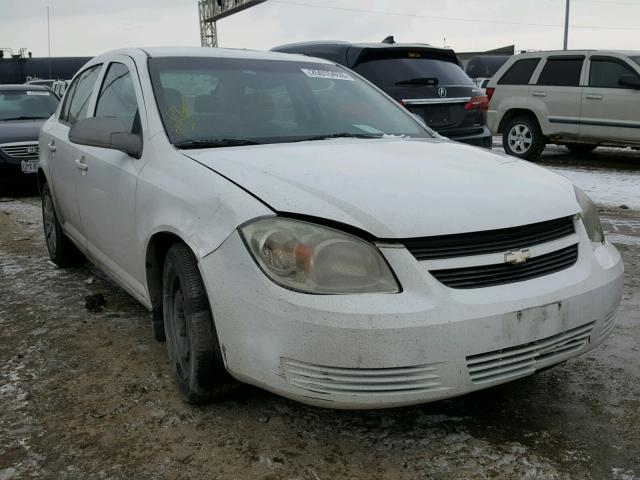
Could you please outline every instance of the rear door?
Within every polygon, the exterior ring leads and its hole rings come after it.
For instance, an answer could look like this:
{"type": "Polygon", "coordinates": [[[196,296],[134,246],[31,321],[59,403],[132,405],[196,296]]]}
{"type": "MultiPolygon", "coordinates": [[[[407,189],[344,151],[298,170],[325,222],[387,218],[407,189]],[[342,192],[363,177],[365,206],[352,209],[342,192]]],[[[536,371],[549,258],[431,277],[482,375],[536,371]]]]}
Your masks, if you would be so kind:
{"type": "Polygon", "coordinates": [[[65,232],[80,244],[84,245],[84,239],[78,206],[77,193],[77,181],[80,175],[79,166],[77,162],[79,157],[78,146],[69,142],[69,129],[79,120],[86,117],[93,100],[94,87],[100,73],[102,65],[98,64],[90,67],[78,74],[72,84],[61,108],[57,121],[47,123],[46,130],[43,130],[43,148],[47,149],[48,160],[50,167],[50,178],[58,216],[65,232]]]}
{"type": "Polygon", "coordinates": [[[640,143],[640,90],[628,86],[620,85],[619,80],[622,75],[630,75],[640,79],[640,67],[633,66],[622,57],[591,55],[590,60],[588,84],[583,90],[581,137],[586,141],[593,139],[593,144],[601,140],[625,143],[640,143]]]}
{"type": "Polygon", "coordinates": [[[451,57],[435,52],[396,49],[391,52],[385,50],[378,55],[369,54],[359,63],[354,66],[354,70],[375,84],[396,100],[402,103],[409,111],[422,117],[427,125],[442,134],[448,136],[462,135],[466,129],[482,127],[484,123],[484,110],[466,107],[472,97],[481,96],[482,92],[451,57]]]}
{"type": "Polygon", "coordinates": [[[585,55],[558,55],[548,57],[538,76],[537,80],[530,90],[530,105],[537,114],[543,133],[553,138],[557,136],[561,138],[578,138],[580,131],[580,124],[582,93],[581,81],[585,59],[585,55]]]}
{"type": "MultiPolygon", "coordinates": [[[[138,175],[144,164],[144,159],[136,159],[123,152],[110,149],[78,145],[80,162],[85,166],[78,183],[78,200],[83,229],[89,254],[123,283],[143,296],[144,290],[141,278],[134,273],[142,255],[139,251],[141,243],[135,234],[135,196],[138,175]]],[[[96,86],[95,117],[119,117],[129,131],[143,134],[146,129],[146,117],[138,75],[133,61],[129,57],[113,56],[106,65],[104,73],[96,86]]]]}

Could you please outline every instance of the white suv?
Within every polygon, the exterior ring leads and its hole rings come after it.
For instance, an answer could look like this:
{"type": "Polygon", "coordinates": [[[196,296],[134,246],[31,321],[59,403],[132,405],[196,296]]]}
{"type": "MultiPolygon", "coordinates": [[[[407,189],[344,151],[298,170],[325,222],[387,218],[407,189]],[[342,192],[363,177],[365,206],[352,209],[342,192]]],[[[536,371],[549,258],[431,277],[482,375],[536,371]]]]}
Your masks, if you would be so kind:
{"type": "Polygon", "coordinates": [[[586,153],[601,145],[640,147],[640,51],[554,51],[522,54],[513,57],[506,62],[488,84],[487,91],[490,101],[488,124],[494,134],[502,134],[504,149],[508,154],[529,160],[536,160],[547,143],[563,144],[574,153],[586,153]]]}

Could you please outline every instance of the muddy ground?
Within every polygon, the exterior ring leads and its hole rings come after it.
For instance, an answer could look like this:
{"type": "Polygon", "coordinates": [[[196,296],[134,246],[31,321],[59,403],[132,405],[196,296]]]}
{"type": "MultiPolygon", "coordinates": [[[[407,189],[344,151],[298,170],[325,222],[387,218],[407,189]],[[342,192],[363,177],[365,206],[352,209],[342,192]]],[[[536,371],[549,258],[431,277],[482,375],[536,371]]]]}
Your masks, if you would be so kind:
{"type": "Polygon", "coordinates": [[[339,412],[304,406],[249,386],[239,390],[230,401],[206,407],[190,407],[179,400],[170,377],[163,345],[152,341],[149,313],[92,266],[62,271],[49,262],[43,241],[38,198],[0,199],[0,480],[19,478],[74,479],[322,479],[591,479],[640,480],[640,209],[623,209],[611,204],[601,207],[605,228],[623,253],[626,267],[626,287],[615,330],[605,345],[590,353],[532,377],[461,398],[416,407],[372,412],[339,412]],[[86,311],[84,296],[102,292],[108,305],[100,313],[86,311]]]}

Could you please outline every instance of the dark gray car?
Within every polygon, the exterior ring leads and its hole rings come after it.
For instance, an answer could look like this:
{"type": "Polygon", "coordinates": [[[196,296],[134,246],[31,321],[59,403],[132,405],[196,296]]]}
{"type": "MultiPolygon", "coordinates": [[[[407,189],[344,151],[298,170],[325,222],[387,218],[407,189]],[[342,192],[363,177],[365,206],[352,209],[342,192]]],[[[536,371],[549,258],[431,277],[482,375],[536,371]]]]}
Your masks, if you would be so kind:
{"type": "Polygon", "coordinates": [[[343,42],[308,42],[278,46],[271,50],[280,52],[303,54],[327,59],[348,67],[369,80],[406,107],[411,112],[420,116],[429,127],[450,139],[491,149],[491,135],[486,123],[487,98],[484,94],[463,71],[453,50],[438,48],[423,44],[395,44],[390,36],[381,43],[371,43],[355,44],[343,42]]]}
{"type": "Polygon", "coordinates": [[[10,186],[26,182],[35,185],[39,154],[38,143],[39,131],[42,125],[56,110],[59,100],[55,94],[45,87],[34,85],[0,85],[0,194],[10,186]]]}

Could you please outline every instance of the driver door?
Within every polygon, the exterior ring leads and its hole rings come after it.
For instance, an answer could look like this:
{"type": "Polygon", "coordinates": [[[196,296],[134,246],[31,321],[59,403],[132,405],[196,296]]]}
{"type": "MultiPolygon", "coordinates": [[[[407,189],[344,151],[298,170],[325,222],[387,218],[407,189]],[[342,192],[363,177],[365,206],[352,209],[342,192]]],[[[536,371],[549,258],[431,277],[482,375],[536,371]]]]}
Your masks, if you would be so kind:
{"type": "MultiPolygon", "coordinates": [[[[95,261],[123,283],[143,296],[145,291],[143,283],[144,264],[140,269],[138,264],[142,258],[140,241],[135,234],[135,206],[137,178],[144,164],[144,159],[136,159],[123,152],[111,149],[78,145],[80,163],[85,166],[77,183],[77,194],[81,220],[89,254],[95,261]]],[[[142,94],[135,64],[129,57],[114,56],[106,65],[97,86],[94,117],[118,117],[133,132],[143,135],[147,132],[146,118],[142,94]]]]}

